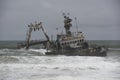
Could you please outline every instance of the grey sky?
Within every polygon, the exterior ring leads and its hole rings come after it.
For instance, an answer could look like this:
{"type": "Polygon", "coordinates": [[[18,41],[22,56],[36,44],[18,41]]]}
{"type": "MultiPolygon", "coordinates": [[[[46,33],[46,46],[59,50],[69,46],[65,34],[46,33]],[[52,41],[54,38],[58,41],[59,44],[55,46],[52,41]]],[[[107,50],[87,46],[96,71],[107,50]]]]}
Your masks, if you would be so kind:
{"type": "MultiPolygon", "coordinates": [[[[74,17],[77,17],[77,21],[78,25],[80,31],[84,32],[86,39],[91,40],[120,40],[120,19],[119,14],[120,16],[120,9],[119,11],[120,5],[120,0],[0,0],[0,40],[24,40],[26,35],[27,25],[32,22],[33,24],[35,21],[39,22],[41,21],[45,27],[47,32],[48,32],[49,36],[54,35],[54,37],[57,32],[56,29],[58,27],[60,33],[63,29],[64,31],[63,22],[63,18],[62,14],[63,12],[70,13],[70,17],[73,18],[73,26],[71,29],[71,30],[76,31],[74,17]]],[[[35,34],[38,36],[39,36],[39,34],[35,34]]]]}

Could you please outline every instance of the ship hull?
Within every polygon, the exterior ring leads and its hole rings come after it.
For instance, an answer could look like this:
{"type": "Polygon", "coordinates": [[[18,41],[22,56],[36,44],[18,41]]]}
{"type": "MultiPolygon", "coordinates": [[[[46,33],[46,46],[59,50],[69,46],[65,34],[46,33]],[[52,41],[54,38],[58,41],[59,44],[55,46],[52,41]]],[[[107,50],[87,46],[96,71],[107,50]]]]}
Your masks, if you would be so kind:
{"type": "Polygon", "coordinates": [[[92,51],[89,49],[85,49],[81,50],[59,50],[48,52],[46,52],[46,55],[60,55],[73,56],[99,56],[103,57],[107,56],[107,50],[103,51],[92,51]]]}

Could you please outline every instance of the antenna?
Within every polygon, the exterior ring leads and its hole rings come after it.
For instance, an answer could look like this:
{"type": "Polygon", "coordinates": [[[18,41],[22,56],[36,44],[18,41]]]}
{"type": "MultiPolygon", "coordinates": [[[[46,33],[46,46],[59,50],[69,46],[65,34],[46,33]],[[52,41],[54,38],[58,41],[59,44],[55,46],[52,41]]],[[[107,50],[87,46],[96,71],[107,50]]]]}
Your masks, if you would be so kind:
{"type": "Polygon", "coordinates": [[[59,34],[58,31],[59,28],[58,27],[56,28],[57,34],[58,35],[59,34]]]}
{"type": "Polygon", "coordinates": [[[75,16],[76,27],[78,33],[78,27],[77,22],[77,18],[75,16]]]}
{"type": "Polygon", "coordinates": [[[63,14],[61,15],[65,16],[67,15],[63,12],[63,14]]]}

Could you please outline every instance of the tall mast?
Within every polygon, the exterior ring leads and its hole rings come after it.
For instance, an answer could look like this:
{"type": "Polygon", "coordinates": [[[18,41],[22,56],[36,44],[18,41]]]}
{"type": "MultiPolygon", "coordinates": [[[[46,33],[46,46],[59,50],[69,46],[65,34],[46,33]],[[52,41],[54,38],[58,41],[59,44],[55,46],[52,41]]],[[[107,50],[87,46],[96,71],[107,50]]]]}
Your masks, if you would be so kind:
{"type": "Polygon", "coordinates": [[[71,34],[70,27],[72,27],[72,23],[71,25],[72,19],[69,18],[69,12],[67,15],[64,13],[63,12],[64,22],[64,29],[65,27],[66,34],[71,34]]]}
{"type": "Polygon", "coordinates": [[[76,27],[78,33],[78,27],[77,22],[77,18],[75,16],[76,27]]]}

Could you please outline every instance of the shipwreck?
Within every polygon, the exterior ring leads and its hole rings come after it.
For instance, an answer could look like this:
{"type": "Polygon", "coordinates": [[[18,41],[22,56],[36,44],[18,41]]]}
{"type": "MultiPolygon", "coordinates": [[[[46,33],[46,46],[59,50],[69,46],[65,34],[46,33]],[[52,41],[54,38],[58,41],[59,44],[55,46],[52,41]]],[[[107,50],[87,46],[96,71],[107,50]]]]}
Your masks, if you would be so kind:
{"type": "Polygon", "coordinates": [[[64,19],[64,25],[65,33],[57,34],[56,35],[56,40],[54,40],[54,41],[50,39],[45,30],[43,26],[42,27],[42,22],[37,23],[28,25],[28,29],[26,39],[24,43],[18,43],[17,47],[20,48],[30,49],[29,48],[30,46],[39,44],[43,44],[45,49],[50,50],[44,54],[49,55],[60,55],[75,56],[106,56],[107,54],[107,48],[104,46],[96,46],[90,47],[90,46],[86,40],[85,39],[83,32],[77,30],[76,32],[73,32],[70,30],[72,26],[72,19],[69,17],[70,16],[64,13],[63,15],[64,19]],[[45,36],[47,40],[31,40],[31,37],[32,31],[39,31],[41,29],[45,36]]]}

